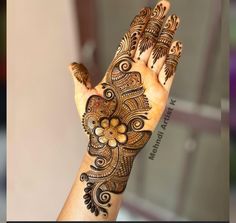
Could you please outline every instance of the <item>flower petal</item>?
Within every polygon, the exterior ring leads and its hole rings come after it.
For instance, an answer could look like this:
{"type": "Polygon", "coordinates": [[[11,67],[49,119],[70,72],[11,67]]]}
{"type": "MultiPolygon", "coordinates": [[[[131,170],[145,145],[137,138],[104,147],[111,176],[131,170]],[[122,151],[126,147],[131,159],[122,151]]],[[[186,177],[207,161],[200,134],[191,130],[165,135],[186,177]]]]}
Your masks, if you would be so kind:
{"type": "Polygon", "coordinates": [[[99,142],[104,144],[107,143],[108,139],[104,136],[102,136],[98,138],[98,140],[99,142]]]}
{"type": "Polygon", "coordinates": [[[116,140],[120,143],[125,143],[127,140],[127,136],[124,134],[118,134],[116,138],[116,140]]]}
{"type": "Polygon", "coordinates": [[[117,141],[115,139],[111,139],[108,141],[108,145],[114,148],[115,147],[117,146],[117,141]]]}
{"type": "Polygon", "coordinates": [[[101,122],[101,126],[104,128],[107,128],[109,125],[109,120],[105,118],[105,120],[104,118],[101,122]]]}
{"type": "Polygon", "coordinates": [[[125,133],[127,129],[127,127],[123,124],[122,124],[117,127],[117,131],[120,133],[125,133]]]}
{"type": "Polygon", "coordinates": [[[119,125],[119,119],[115,118],[112,118],[110,122],[110,125],[113,127],[115,127],[119,125]]]}
{"type": "Polygon", "coordinates": [[[99,136],[103,135],[104,131],[104,129],[100,127],[98,127],[95,129],[95,133],[98,137],[99,136]]]}

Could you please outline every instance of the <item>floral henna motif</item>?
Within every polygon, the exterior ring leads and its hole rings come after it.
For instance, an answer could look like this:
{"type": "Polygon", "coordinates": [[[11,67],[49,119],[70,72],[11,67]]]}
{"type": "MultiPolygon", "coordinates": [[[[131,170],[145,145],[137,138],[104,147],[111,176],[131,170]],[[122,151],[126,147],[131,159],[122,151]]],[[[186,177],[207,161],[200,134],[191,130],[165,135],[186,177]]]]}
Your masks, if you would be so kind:
{"type": "Polygon", "coordinates": [[[179,60],[181,55],[182,49],[182,43],[180,42],[176,42],[171,48],[169,54],[167,56],[165,64],[165,70],[164,68],[165,74],[165,80],[164,85],[165,85],[167,81],[171,76],[175,74],[178,63],[179,60]]]}
{"type": "Polygon", "coordinates": [[[113,148],[117,147],[118,143],[122,144],[126,143],[127,139],[127,135],[125,134],[127,130],[127,128],[125,124],[119,122],[121,121],[117,118],[113,118],[110,120],[106,118],[104,118],[99,124],[99,126],[95,128],[95,135],[96,135],[99,142],[103,144],[107,144],[109,146],[113,148]]]}
{"type": "Polygon", "coordinates": [[[89,98],[87,102],[85,114],[83,116],[83,125],[85,130],[89,135],[89,142],[88,151],[89,155],[95,158],[93,165],[90,166],[90,170],[81,174],[80,179],[82,182],[86,182],[86,186],[84,190],[84,202],[88,209],[96,216],[101,215],[108,216],[108,209],[111,205],[111,194],[120,194],[125,190],[132,166],[135,158],[139,151],[143,148],[150,138],[152,133],[151,131],[143,130],[148,113],[151,108],[148,103],[148,99],[145,95],[145,90],[143,86],[141,74],[131,70],[134,62],[131,56],[131,52],[135,47],[137,39],[133,37],[140,34],[139,28],[144,26],[143,18],[147,18],[150,14],[150,9],[144,9],[135,19],[131,25],[130,31],[126,34],[121,43],[114,59],[106,74],[106,82],[102,84],[103,92],[103,96],[94,95],[89,98]]]}
{"type": "Polygon", "coordinates": [[[167,55],[171,45],[176,29],[177,30],[179,23],[178,17],[175,15],[173,15],[169,17],[163,29],[153,50],[152,57],[153,57],[153,61],[152,68],[158,59],[162,57],[167,55]]]}
{"type": "Polygon", "coordinates": [[[141,74],[137,72],[130,71],[133,61],[129,58],[119,58],[117,62],[107,76],[107,83],[103,83],[104,92],[103,97],[97,96],[91,96],[87,102],[86,111],[83,117],[83,124],[86,132],[90,134],[89,150],[88,151],[90,155],[96,157],[94,164],[88,172],[81,174],[81,181],[86,181],[87,185],[85,189],[84,199],[88,209],[97,216],[101,213],[105,216],[108,214],[107,209],[111,204],[109,203],[111,197],[110,193],[121,194],[125,189],[135,156],[142,149],[149,139],[151,135],[151,131],[143,131],[144,123],[147,118],[147,113],[150,109],[147,98],[144,94],[145,90],[142,85],[141,74]]]}

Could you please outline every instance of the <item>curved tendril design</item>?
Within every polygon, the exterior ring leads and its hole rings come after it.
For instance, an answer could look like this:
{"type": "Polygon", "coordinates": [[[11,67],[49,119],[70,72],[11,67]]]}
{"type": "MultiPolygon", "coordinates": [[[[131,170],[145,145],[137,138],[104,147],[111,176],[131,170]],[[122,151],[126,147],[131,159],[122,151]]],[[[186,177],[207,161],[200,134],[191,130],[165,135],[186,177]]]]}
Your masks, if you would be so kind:
{"type": "Polygon", "coordinates": [[[146,131],[142,130],[147,119],[147,112],[151,109],[148,102],[142,82],[141,74],[135,71],[131,71],[134,62],[131,56],[132,48],[136,45],[137,37],[146,22],[145,20],[149,18],[151,13],[151,9],[144,9],[135,19],[131,25],[130,31],[123,39],[119,47],[116,55],[106,74],[106,82],[102,84],[103,96],[94,95],[89,98],[86,107],[86,111],[83,117],[83,125],[85,130],[90,136],[88,151],[89,155],[95,157],[94,163],[87,172],[81,174],[80,179],[82,182],[86,182],[86,186],[84,190],[84,202],[90,212],[97,216],[100,214],[106,217],[108,214],[108,209],[111,205],[111,194],[121,194],[125,189],[127,182],[133,163],[135,157],[148,141],[151,135],[151,131],[146,131]]]}

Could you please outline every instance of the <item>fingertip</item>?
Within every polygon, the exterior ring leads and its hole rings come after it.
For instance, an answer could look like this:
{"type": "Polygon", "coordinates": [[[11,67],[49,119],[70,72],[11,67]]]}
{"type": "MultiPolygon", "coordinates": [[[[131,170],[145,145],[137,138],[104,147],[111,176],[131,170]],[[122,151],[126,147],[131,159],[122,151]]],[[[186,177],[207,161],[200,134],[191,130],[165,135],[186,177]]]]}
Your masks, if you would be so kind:
{"type": "Polygon", "coordinates": [[[181,55],[183,50],[183,43],[181,41],[177,40],[173,42],[172,42],[169,52],[170,55],[173,55],[178,57],[179,59],[181,55]]]}
{"type": "Polygon", "coordinates": [[[87,69],[83,64],[74,62],[69,65],[69,69],[72,75],[75,85],[75,86],[80,85],[84,86],[84,87],[88,88],[89,80],[89,74],[87,69]]]}
{"type": "Polygon", "coordinates": [[[167,7],[170,7],[171,5],[170,1],[168,0],[162,0],[160,1],[156,4],[160,4],[161,3],[167,7]]]}
{"type": "Polygon", "coordinates": [[[177,30],[180,24],[180,18],[175,14],[173,14],[169,16],[166,21],[164,29],[165,28],[166,28],[174,32],[177,30]]]}
{"type": "Polygon", "coordinates": [[[175,77],[177,67],[180,57],[182,53],[183,45],[180,41],[177,40],[172,43],[170,49],[163,67],[162,68],[161,72],[160,70],[159,81],[165,89],[169,92],[172,86],[173,81],[175,77]]]}
{"type": "Polygon", "coordinates": [[[78,63],[74,62],[72,64],[71,62],[68,66],[68,68],[71,74],[73,74],[73,67],[78,63]]]}
{"type": "Polygon", "coordinates": [[[163,6],[164,7],[165,7],[168,12],[169,8],[170,10],[171,4],[168,0],[162,0],[158,2],[156,6],[157,8],[157,6],[162,4],[163,6]]]}

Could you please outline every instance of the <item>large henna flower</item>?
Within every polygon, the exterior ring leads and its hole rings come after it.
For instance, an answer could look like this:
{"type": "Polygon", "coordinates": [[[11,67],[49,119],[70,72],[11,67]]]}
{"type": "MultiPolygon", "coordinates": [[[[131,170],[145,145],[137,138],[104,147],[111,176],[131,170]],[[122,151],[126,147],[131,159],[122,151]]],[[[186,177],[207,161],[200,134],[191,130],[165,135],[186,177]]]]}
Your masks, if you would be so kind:
{"type": "Polygon", "coordinates": [[[98,138],[98,141],[103,144],[108,144],[110,147],[115,148],[118,144],[118,143],[122,144],[126,143],[127,140],[127,136],[126,131],[127,133],[127,128],[125,124],[121,123],[119,119],[117,118],[111,118],[110,120],[106,118],[105,118],[100,121],[99,126],[95,128],[95,134],[98,138]]]}

